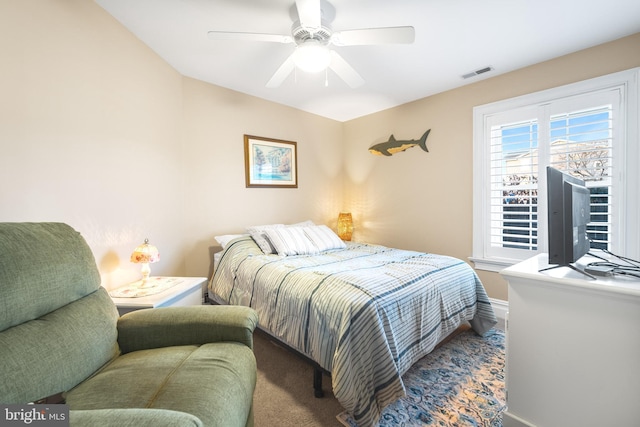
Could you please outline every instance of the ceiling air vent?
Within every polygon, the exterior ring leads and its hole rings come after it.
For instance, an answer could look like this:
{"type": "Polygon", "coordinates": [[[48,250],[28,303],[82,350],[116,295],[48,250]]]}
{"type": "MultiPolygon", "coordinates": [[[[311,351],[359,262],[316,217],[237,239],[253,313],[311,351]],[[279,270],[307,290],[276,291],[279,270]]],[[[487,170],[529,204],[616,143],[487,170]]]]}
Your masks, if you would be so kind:
{"type": "Polygon", "coordinates": [[[493,70],[493,68],[489,66],[463,75],[462,76],[463,79],[467,79],[493,70]]]}

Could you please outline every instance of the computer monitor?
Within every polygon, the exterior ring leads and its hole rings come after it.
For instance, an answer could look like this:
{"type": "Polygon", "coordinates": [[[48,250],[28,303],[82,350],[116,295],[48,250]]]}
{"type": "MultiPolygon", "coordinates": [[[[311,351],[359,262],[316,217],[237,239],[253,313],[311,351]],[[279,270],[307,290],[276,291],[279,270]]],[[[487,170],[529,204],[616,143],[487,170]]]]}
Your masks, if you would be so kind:
{"type": "Polygon", "coordinates": [[[589,252],[590,246],[587,230],[587,225],[590,221],[590,191],[585,185],[584,181],[559,170],[549,166],[547,170],[547,187],[548,249],[549,264],[559,266],[567,266],[576,269],[572,264],[589,252]]]}

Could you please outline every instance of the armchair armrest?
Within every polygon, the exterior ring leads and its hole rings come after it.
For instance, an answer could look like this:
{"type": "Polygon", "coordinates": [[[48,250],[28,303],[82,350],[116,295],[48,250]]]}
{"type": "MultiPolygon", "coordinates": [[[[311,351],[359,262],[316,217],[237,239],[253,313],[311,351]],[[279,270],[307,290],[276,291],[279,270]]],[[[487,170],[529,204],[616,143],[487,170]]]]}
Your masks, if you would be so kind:
{"type": "Polygon", "coordinates": [[[219,306],[206,305],[202,306],[156,308],[134,311],[126,314],[119,318],[117,326],[118,330],[118,342],[123,353],[146,349],[183,345],[199,345],[212,342],[231,341],[237,341],[253,349],[253,332],[258,322],[258,315],[252,308],[241,306],[219,306]]]}

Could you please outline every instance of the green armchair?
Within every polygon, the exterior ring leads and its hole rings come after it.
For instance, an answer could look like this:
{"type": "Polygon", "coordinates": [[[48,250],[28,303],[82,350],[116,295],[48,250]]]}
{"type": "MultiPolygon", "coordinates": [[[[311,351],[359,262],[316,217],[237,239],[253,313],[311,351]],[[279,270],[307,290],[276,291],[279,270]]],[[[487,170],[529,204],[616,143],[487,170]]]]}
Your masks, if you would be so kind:
{"type": "Polygon", "coordinates": [[[100,277],[91,251],[80,234],[67,225],[58,223],[0,223],[0,361],[0,404],[28,403],[62,392],[70,411],[71,426],[222,426],[253,426],[253,395],[256,379],[256,363],[253,351],[253,331],[257,324],[257,315],[251,308],[236,306],[208,306],[161,308],[135,311],[120,317],[106,290],[100,286],[100,277]]]}

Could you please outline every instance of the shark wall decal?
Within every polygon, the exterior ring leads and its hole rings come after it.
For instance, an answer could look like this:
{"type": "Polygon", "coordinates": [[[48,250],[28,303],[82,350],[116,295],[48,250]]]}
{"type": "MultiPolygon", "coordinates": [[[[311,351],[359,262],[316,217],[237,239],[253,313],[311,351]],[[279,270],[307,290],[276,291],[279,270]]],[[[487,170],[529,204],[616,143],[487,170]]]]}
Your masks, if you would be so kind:
{"type": "Polygon", "coordinates": [[[404,151],[417,145],[426,152],[430,152],[429,151],[426,145],[426,141],[431,129],[428,129],[419,140],[396,140],[392,133],[388,141],[376,144],[370,147],[369,150],[372,154],[377,155],[390,156],[396,153],[404,151]]]}

